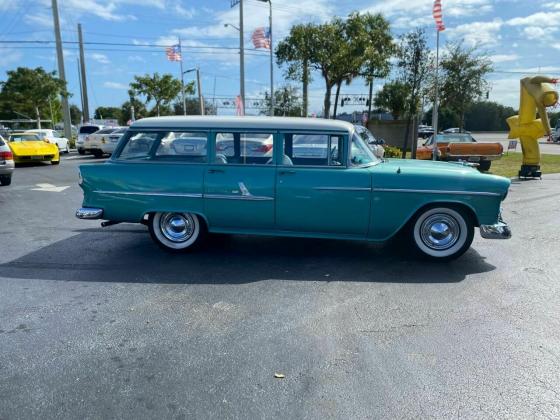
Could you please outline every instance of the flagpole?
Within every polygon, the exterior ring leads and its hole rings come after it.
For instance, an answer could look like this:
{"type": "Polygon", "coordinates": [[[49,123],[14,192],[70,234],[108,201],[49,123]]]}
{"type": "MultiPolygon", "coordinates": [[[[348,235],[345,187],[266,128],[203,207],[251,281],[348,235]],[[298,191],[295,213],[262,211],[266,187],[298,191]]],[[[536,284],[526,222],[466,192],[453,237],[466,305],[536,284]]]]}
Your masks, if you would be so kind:
{"type": "Polygon", "coordinates": [[[438,150],[437,144],[438,124],[438,113],[439,79],[438,81],[439,73],[439,50],[440,30],[441,29],[437,28],[436,53],[436,60],[435,83],[435,96],[434,103],[432,111],[432,126],[434,131],[433,152],[432,150],[433,155],[432,157],[434,161],[437,160],[438,150]]]}
{"type": "Polygon", "coordinates": [[[270,116],[274,116],[274,100],[273,71],[273,58],[274,54],[273,45],[272,22],[272,5],[271,0],[269,0],[269,17],[270,49],[270,90],[271,94],[270,105],[270,116]]]}
{"type": "Polygon", "coordinates": [[[184,116],[186,116],[187,115],[186,110],[186,106],[185,89],[184,80],[183,63],[183,59],[181,42],[181,38],[179,36],[178,39],[179,48],[180,56],[180,64],[181,84],[182,92],[183,112],[184,116]]]}

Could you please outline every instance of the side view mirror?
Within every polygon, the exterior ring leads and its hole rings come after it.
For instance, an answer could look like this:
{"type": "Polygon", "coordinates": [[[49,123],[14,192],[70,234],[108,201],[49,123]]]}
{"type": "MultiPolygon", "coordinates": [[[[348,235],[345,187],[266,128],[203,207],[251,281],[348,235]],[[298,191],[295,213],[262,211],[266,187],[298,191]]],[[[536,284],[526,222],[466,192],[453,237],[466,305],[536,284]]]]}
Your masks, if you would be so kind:
{"type": "Polygon", "coordinates": [[[385,150],[381,147],[376,147],[374,151],[375,156],[380,159],[383,159],[385,150]]]}

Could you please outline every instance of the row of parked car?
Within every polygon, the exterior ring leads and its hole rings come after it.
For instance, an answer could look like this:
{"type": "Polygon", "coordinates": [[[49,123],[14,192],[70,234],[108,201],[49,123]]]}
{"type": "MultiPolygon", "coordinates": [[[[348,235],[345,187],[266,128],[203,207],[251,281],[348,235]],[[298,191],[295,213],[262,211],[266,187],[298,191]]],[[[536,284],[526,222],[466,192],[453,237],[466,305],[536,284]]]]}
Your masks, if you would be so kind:
{"type": "Polygon", "coordinates": [[[24,131],[15,131],[9,132],[5,138],[0,135],[0,185],[10,185],[14,169],[16,163],[41,162],[49,162],[54,165],[60,164],[60,153],[69,153],[70,149],[69,140],[61,136],[56,130],[48,129],[35,129],[24,131]]]}
{"type": "Polygon", "coordinates": [[[79,155],[92,154],[98,159],[104,155],[111,155],[114,151],[119,139],[128,127],[106,127],[99,125],[88,124],[79,128],[76,145],[79,155]]]}

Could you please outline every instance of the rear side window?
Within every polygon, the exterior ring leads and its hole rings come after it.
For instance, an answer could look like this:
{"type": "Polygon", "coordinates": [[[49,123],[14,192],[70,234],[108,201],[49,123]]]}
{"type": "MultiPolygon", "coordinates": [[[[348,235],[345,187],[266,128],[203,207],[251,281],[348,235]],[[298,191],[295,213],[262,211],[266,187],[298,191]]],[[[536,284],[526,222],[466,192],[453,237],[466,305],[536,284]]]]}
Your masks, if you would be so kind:
{"type": "Polygon", "coordinates": [[[184,161],[194,163],[203,163],[207,162],[207,134],[203,132],[166,132],[162,138],[155,154],[156,158],[161,159],[167,159],[184,161]]]}
{"type": "Polygon", "coordinates": [[[273,133],[239,133],[225,132],[216,134],[216,159],[215,163],[230,164],[246,164],[250,165],[259,164],[269,164],[273,162],[273,133]]]}
{"type": "Polygon", "coordinates": [[[146,158],[150,156],[150,152],[156,141],[161,134],[157,132],[132,132],[120,153],[119,158],[124,160],[133,159],[146,158]]]}
{"type": "Polygon", "coordinates": [[[79,130],[79,134],[91,134],[99,130],[99,127],[97,126],[81,126],[79,130]]]}

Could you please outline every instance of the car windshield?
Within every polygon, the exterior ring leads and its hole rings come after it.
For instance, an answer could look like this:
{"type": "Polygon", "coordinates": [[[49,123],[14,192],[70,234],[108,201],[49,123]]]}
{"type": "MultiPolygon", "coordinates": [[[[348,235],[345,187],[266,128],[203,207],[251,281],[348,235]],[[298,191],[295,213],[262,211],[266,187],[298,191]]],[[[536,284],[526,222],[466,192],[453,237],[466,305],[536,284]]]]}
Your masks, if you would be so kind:
{"type": "Polygon", "coordinates": [[[9,139],[12,142],[35,141],[39,141],[40,140],[38,136],[34,134],[18,134],[16,135],[11,135],[9,139]]]}
{"type": "Polygon", "coordinates": [[[380,161],[380,159],[376,157],[364,141],[362,137],[359,133],[355,132],[352,137],[351,152],[351,164],[357,166],[368,166],[376,163],[380,161]]]}
{"type": "Polygon", "coordinates": [[[97,134],[108,134],[112,133],[117,129],[113,128],[106,128],[108,129],[103,129],[96,132],[94,133],[97,134]]]}
{"type": "Polygon", "coordinates": [[[81,126],[79,130],[79,134],[91,134],[99,130],[99,127],[97,126],[81,126]]]}
{"type": "Polygon", "coordinates": [[[356,126],[356,133],[367,143],[372,143],[377,141],[373,134],[366,127],[360,126],[356,126]]]}

